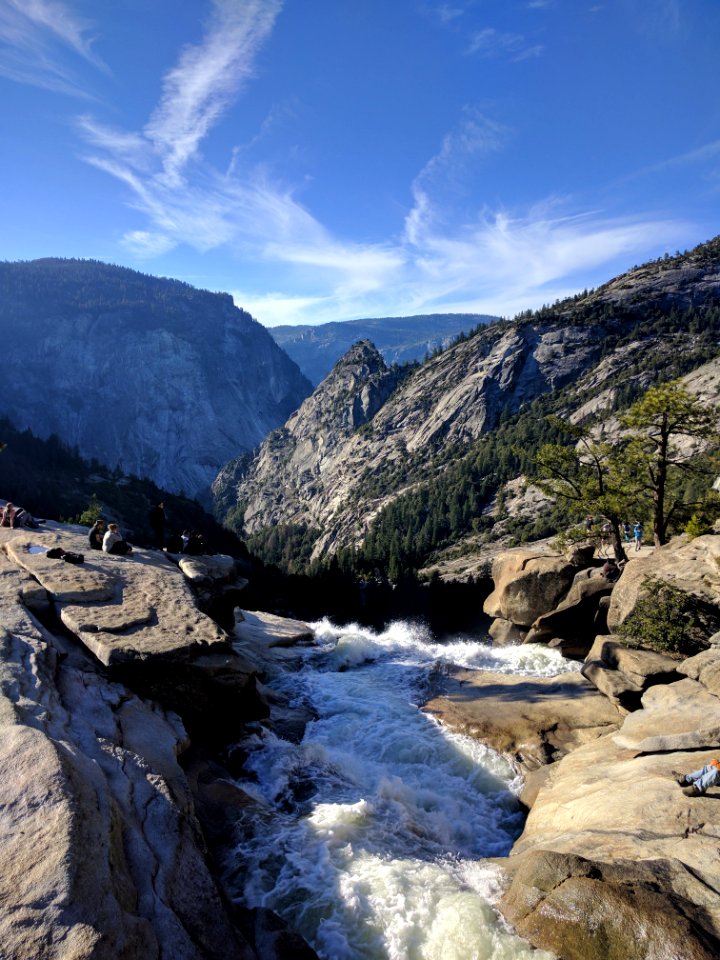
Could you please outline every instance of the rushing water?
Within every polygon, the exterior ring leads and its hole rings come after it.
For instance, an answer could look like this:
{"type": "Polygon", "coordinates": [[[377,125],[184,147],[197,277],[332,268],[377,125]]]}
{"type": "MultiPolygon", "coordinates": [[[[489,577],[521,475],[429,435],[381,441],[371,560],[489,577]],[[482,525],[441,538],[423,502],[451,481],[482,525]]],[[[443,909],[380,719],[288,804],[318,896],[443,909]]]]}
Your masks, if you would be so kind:
{"type": "Polygon", "coordinates": [[[509,933],[491,906],[499,890],[499,873],[485,858],[506,855],[523,824],[516,794],[519,782],[505,759],[472,739],[449,732],[419,709],[433,674],[444,665],[517,674],[552,675],[573,667],[553,650],[533,645],[498,648],[465,637],[440,645],[420,626],[399,622],[380,634],[355,626],[339,629],[324,621],[315,625],[318,646],[308,651],[302,671],[282,677],[275,685],[297,702],[311,704],[319,718],[307,726],[302,744],[292,744],[266,732],[259,736],[247,765],[258,778],[248,788],[260,806],[238,851],[239,874],[244,878],[243,903],[275,909],[327,960],[513,960],[548,958],[509,933]]]}

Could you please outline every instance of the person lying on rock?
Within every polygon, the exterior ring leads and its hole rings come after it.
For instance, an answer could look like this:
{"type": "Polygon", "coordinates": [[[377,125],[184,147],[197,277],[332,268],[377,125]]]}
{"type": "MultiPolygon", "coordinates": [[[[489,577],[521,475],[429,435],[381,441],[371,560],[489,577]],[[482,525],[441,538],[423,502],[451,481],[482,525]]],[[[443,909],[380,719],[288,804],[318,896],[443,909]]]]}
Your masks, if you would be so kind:
{"type": "Polygon", "coordinates": [[[33,529],[38,529],[40,525],[30,513],[23,508],[8,502],[2,511],[0,518],[0,526],[18,528],[24,526],[33,529]]]}
{"type": "Polygon", "coordinates": [[[91,549],[99,550],[103,550],[103,542],[106,531],[105,530],[105,524],[104,520],[98,519],[90,530],[88,536],[89,545],[91,549]]]}
{"type": "Polygon", "coordinates": [[[720,781],[720,760],[714,759],[707,765],[696,771],[683,775],[677,775],[676,780],[679,785],[683,787],[683,793],[688,796],[702,796],[706,792],[708,788],[717,785],[720,781]]]}
{"type": "Polygon", "coordinates": [[[110,523],[103,539],[102,550],[107,553],[118,555],[126,555],[132,552],[132,547],[128,542],[124,540],[117,523],[110,523]]]}

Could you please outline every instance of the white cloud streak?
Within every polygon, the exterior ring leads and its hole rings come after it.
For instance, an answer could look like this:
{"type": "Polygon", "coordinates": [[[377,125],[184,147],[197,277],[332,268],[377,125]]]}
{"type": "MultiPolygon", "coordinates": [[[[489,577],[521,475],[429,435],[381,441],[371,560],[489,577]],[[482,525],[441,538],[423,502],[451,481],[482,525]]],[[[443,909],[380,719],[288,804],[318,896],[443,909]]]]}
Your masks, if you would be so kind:
{"type": "Polygon", "coordinates": [[[107,67],[93,51],[89,23],[75,15],[69,7],[57,0],[1,0],[0,5],[0,74],[14,81],[84,98],[90,97],[72,71],[63,61],[63,54],[71,53],[107,73],[107,67]]]}
{"type": "MultiPolygon", "coordinates": [[[[684,226],[644,217],[632,222],[591,214],[575,218],[561,215],[570,204],[556,198],[530,211],[488,210],[457,216],[446,194],[461,196],[465,176],[476,173],[484,158],[503,149],[514,133],[473,107],[466,108],[457,127],[445,136],[437,153],[421,168],[411,187],[413,203],[400,234],[383,242],[354,243],[334,237],[297,199],[292,188],[274,181],[262,167],[243,169],[242,151],[237,150],[223,172],[208,165],[200,150],[204,139],[253,75],[255,60],[281,9],[282,0],[217,0],[201,43],[186,47],[164,79],[162,96],[143,131],[116,131],[85,115],[78,121],[88,147],[87,162],[124,183],[145,224],[125,234],[121,244],[138,260],[150,260],[184,244],[203,253],[215,250],[231,251],[247,268],[254,265],[262,276],[272,273],[272,294],[238,289],[235,300],[265,322],[307,322],[452,310],[509,315],[574,292],[580,276],[624,256],[630,257],[664,242],[675,245],[684,226]]],[[[498,50],[517,57],[530,50],[523,38],[483,31],[477,47],[498,50]]]]}
{"type": "Polygon", "coordinates": [[[490,26],[474,33],[471,37],[467,51],[467,55],[476,55],[487,58],[506,56],[516,62],[541,55],[544,49],[542,45],[529,43],[523,35],[501,32],[490,26]]]}
{"type": "Polygon", "coordinates": [[[166,175],[175,182],[188,161],[196,155],[200,143],[236,96],[242,86],[253,74],[255,56],[271,30],[282,5],[282,0],[216,0],[214,12],[203,43],[185,48],[177,65],[164,78],[162,99],[145,128],[145,135],[161,157],[166,175]]]}

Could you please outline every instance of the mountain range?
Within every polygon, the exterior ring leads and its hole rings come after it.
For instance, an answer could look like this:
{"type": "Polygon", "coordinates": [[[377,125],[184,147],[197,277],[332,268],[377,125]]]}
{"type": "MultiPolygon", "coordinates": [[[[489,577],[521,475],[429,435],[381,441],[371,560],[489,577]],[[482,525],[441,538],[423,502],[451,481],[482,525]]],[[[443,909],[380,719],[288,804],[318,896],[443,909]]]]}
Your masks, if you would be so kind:
{"type": "Polygon", "coordinates": [[[54,435],[88,459],[151,480],[168,490],[207,498],[211,482],[227,459],[257,446],[268,432],[283,422],[312,389],[308,381],[261,324],[235,306],[230,295],[198,290],[182,282],[146,276],[132,270],[93,261],[47,259],[0,264],[0,335],[3,345],[3,375],[0,381],[0,410],[18,429],[31,429],[39,438],[54,435]]]}
{"type": "Polygon", "coordinates": [[[316,386],[328,375],[336,362],[354,343],[364,339],[371,340],[388,365],[420,361],[437,351],[448,347],[457,337],[498,318],[480,314],[431,314],[401,317],[371,318],[328,323],[316,325],[280,326],[269,328],[270,333],[276,341],[298,365],[307,378],[316,386]]]}
{"type": "Polygon", "coordinates": [[[509,321],[492,323],[405,374],[389,368],[370,341],[353,346],[301,407],[263,442],[254,455],[229,462],[212,488],[219,508],[258,549],[281,524],[302,545],[307,559],[321,560],[348,550],[359,552],[371,570],[374,563],[397,570],[422,565],[436,549],[493,526],[492,504],[528,464],[532,451],[548,437],[547,412],[588,424],[604,419],[631,402],[654,382],[684,375],[720,354],[720,237],[685,254],[636,267],[597,289],[509,321]]]}

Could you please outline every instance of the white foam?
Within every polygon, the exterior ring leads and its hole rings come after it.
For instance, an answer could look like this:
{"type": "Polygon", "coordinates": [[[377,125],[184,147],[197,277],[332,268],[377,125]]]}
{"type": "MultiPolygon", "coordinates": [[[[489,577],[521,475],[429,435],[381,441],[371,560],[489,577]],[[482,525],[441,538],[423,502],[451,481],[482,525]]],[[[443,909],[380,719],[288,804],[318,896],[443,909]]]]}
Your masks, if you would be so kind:
{"type": "MultiPolygon", "coordinates": [[[[515,796],[519,783],[509,763],[483,744],[447,731],[413,703],[428,671],[439,661],[481,670],[481,663],[510,672],[562,672],[568,665],[555,651],[525,649],[522,655],[492,648],[481,640],[456,638],[451,644],[438,644],[418,625],[398,622],[379,635],[356,625],[340,629],[325,621],[315,625],[319,648],[308,653],[304,670],[280,681],[285,689],[310,700],[319,714],[297,746],[265,733],[262,746],[247,762],[259,779],[245,789],[277,808],[270,825],[263,823],[237,850],[244,880],[243,902],[273,908],[303,934],[322,957],[331,960],[501,960],[531,958],[530,948],[508,931],[492,909],[500,884],[498,872],[483,859],[506,854],[523,821],[515,796]]],[[[549,955],[532,951],[533,960],[542,960],[549,955]]]]}

